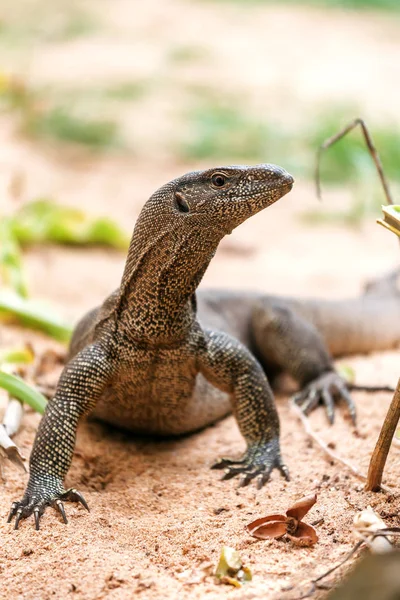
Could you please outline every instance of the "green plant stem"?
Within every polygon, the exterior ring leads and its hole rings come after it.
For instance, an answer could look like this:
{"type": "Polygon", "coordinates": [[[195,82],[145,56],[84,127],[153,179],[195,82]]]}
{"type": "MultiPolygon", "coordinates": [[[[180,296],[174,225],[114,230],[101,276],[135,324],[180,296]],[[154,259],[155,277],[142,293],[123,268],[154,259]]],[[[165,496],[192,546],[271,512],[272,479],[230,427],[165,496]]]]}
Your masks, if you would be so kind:
{"type": "Polygon", "coordinates": [[[10,395],[27,404],[36,411],[43,414],[47,404],[47,400],[42,394],[26,384],[21,378],[4,372],[0,370],[0,387],[6,390],[10,395]]]}
{"type": "Polygon", "coordinates": [[[63,322],[59,317],[50,313],[48,309],[40,306],[30,300],[26,300],[14,294],[8,293],[0,293],[0,319],[3,317],[10,317],[15,318],[22,324],[32,328],[41,330],[57,340],[64,342],[68,342],[72,333],[72,327],[63,322]]]}

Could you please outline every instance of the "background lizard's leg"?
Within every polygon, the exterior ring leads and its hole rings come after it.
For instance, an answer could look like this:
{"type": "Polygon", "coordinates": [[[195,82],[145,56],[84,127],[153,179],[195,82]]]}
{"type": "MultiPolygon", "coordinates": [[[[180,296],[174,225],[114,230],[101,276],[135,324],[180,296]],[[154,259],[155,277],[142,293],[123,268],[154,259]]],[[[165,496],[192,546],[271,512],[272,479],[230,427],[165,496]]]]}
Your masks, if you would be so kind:
{"type": "Polygon", "coordinates": [[[355,407],[348,390],[344,379],[336,372],[330,355],[322,337],[312,323],[307,321],[290,308],[268,299],[260,299],[254,308],[252,318],[252,335],[256,350],[256,354],[261,362],[267,369],[269,365],[289,373],[299,384],[301,389],[295,398],[307,415],[321,401],[325,404],[329,421],[333,424],[334,418],[334,397],[342,397],[348,405],[353,422],[356,414],[355,407]]]}
{"type": "Polygon", "coordinates": [[[240,430],[247,443],[247,450],[240,460],[223,459],[216,464],[215,468],[226,468],[225,480],[242,473],[241,485],[245,485],[257,476],[259,488],[267,481],[272,470],[277,467],[287,479],[288,471],[281,458],[279,439],[280,427],[272,391],[261,366],[248,350],[237,340],[224,333],[206,330],[205,335],[206,347],[200,351],[198,358],[199,369],[206,379],[216,387],[230,394],[233,401],[233,410],[240,430]]]}
{"type": "Polygon", "coordinates": [[[34,513],[36,529],[39,529],[39,520],[46,507],[51,504],[57,508],[67,523],[62,500],[80,501],[87,507],[82,495],[74,489],[64,490],[63,481],[71,462],[75,444],[76,430],[80,418],[92,409],[112,375],[112,362],[105,349],[97,343],[86,348],[67,364],[61,376],[54,398],[49,402],[37,433],[30,459],[30,478],[23,499],[19,502],[14,502],[8,518],[9,523],[16,514],[15,528],[18,528],[19,520],[34,513]]]}

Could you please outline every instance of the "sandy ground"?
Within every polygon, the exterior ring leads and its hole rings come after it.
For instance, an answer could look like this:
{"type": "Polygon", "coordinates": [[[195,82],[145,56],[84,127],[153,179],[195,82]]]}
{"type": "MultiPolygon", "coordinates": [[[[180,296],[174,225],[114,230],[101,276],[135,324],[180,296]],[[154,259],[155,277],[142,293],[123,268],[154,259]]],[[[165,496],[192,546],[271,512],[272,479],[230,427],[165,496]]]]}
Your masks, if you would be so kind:
{"type": "MultiPolygon", "coordinates": [[[[89,515],[82,507],[67,504],[69,523],[66,527],[51,508],[44,514],[41,532],[34,531],[32,520],[22,522],[18,533],[4,522],[11,502],[21,497],[28,477],[8,466],[5,483],[0,487],[0,598],[43,600],[53,598],[85,600],[129,598],[137,594],[146,600],[161,598],[298,598],[308,582],[345,556],[354,543],[351,533],[353,514],[371,504],[390,525],[398,525],[399,495],[363,493],[362,484],[341,466],[327,462],[319,448],[310,442],[289,407],[287,395],[277,399],[282,425],[282,450],[293,477],[288,484],[276,473],[261,492],[251,486],[237,491],[235,481],[220,482],[220,474],[208,468],[219,455],[239,454],[245,446],[232,417],[186,439],[158,442],[136,438],[98,423],[81,424],[75,455],[66,483],[81,490],[92,509],[89,515]],[[319,500],[306,519],[310,522],[323,519],[317,528],[320,541],[313,549],[298,548],[282,541],[256,541],[245,533],[245,524],[262,515],[284,511],[297,497],[316,492],[319,500]],[[240,590],[217,584],[211,575],[223,544],[235,547],[253,572],[253,582],[240,590]]],[[[47,49],[36,48],[30,59],[10,50],[9,65],[24,70],[34,82],[82,81],[89,71],[93,81],[116,79],[135,73],[139,77],[162,77],[168,68],[162,50],[175,44],[200,43],[207,27],[210,58],[191,68],[176,66],[167,82],[165,96],[156,95],[147,107],[124,115],[126,127],[137,134],[136,154],[81,158],[41,148],[18,137],[13,121],[1,116],[0,183],[5,191],[15,173],[24,172],[26,199],[46,193],[67,204],[82,206],[96,214],[110,214],[129,230],[147,196],[164,182],[200,165],[179,163],[164,144],[175,123],[171,109],[176,99],[175,80],[218,82],[248,91],[249,105],[274,112],[279,120],[302,120],[328,98],[357,103],[364,109],[392,119],[398,111],[400,89],[389,86],[398,75],[400,47],[396,22],[390,18],[339,14],[327,20],[324,11],[254,7],[251,18],[237,7],[224,3],[217,9],[206,3],[193,4],[185,27],[179,27],[185,2],[174,1],[161,14],[153,0],[135,12],[138,4],[120,0],[104,5],[103,18],[112,31],[47,49]],[[285,55],[285,39],[290,39],[297,52],[285,55]],[[257,38],[263,52],[255,52],[249,40],[257,38]],[[377,60],[383,51],[390,60],[377,60]]],[[[388,270],[398,261],[397,241],[371,221],[358,230],[329,226],[313,228],[301,222],[298,215],[316,205],[312,184],[299,181],[290,195],[238,229],[223,242],[204,279],[202,286],[246,287],[286,294],[338,297],[356,294],[364,281],[388,270]]],[[[118,286],[125,258],[119,253],[98,249],[32,248],[25,254],[31,295],[52,302],[72,322],[118,286]]],[[[369,458],[390,400],[390,394],[355,394],[360,425],[354,430],[343,407],[338,409],[336,426],[328,427],[322,409],[311,416],[314,429],[343,456],[366,473],[369,458]]],[[[399,374],[398,353],[390,352],[344,360],[355,369],[357,383],[395,384],[399,374]]],[[[0,328],[0,346],[12,346],[28,339],[39,352],[56,345],[46,338],[9,326],[0,328]]],[[[39,417],[27,412],[16,441],[28,457],[39,417]]],[[[384,479],[397,493],[399,489],[399,448],[392,448],[384,479]]],[[[336,191],[329,196],[335,205],[343,206],[351,200],[345,191],[336,191]]],[[[5,406],[5,395],[0,393],[0,410],[5,406]]]]}

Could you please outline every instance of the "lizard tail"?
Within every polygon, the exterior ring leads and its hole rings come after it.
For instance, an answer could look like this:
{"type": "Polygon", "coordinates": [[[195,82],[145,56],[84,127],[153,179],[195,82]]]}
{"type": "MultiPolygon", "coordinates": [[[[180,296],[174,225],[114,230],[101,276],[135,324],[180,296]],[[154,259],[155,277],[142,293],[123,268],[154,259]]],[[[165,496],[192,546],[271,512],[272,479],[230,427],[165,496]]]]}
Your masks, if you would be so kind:
{"type": "Polygon", "coordinates": [[[379,278],[376,278],[366,283],[364,287],[364,296],[387,297],[392,296],[400,299],[399,279],[400,273],[400,266],[379,278]]]}
{"type": "Polygon", "coordinates": [[[292,299],[286,304],[315,326],[322,336],[332,356],[336,357],[354,354],[365,354],[375,351],[389,350],[400,346],[400,291],[397,285],[400,273],[398,268],[386,275],[367,284],[362,295],[354,298],[339,300],[292,299]]]}

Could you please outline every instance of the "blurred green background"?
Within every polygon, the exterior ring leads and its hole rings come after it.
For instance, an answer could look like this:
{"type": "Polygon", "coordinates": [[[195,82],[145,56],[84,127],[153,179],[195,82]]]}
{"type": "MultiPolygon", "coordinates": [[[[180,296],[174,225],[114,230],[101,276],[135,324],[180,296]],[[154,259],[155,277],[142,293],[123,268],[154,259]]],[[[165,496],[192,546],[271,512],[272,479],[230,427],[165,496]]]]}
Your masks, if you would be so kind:
{"type": "MultiPolygon", "coordinates": [[[[267,161],[281,163],[299,179],[312,180],[317,146],[355,116],[364,116],[380,151],[387,175],[395,184],[400,178],[400,1],[392,0],[181,0],[139,2],[127,0],[22,0],[0,6],[0,158],[5,166],[26,180],[24,192],[35,196],[68,188],[67,200],[80,206],[107,205],[107,189],[82,192],[82,184],[88,189],[87,164],[92,171],[111,164],[114,182],[133,169],[181,171],[209,164],[267,161]]],[[[345,210],[305,213],[305,218],[314,223],[334,219],[354,226],[371,210],[378,211],[382,194],[359,131],[355,131],[324,156],[322,174],[324,185],[347,186],[352,190],[352,203],[345,210]]],[[[118,203],[118,194],[113,196],[114,208],[118,203]]]]}

